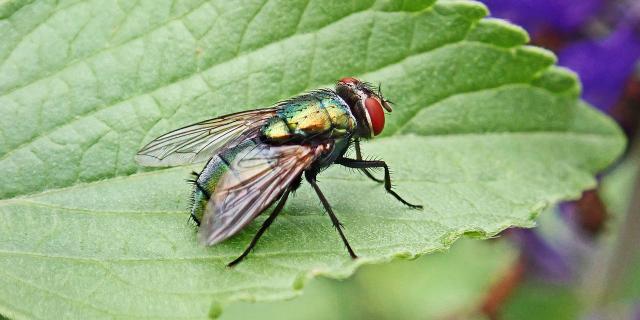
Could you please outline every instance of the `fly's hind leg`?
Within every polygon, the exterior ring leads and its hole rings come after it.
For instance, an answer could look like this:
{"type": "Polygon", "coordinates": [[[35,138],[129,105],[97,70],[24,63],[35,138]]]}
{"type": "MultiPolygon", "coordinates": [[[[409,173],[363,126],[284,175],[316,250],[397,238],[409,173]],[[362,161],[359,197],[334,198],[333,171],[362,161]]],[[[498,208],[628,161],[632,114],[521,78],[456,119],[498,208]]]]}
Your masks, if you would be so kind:
{"type": "Polygon", "coordinates": [[[321,201],[331,220],[333,225],[337,230],[352,259],[356,259],[357,256],[351,247],[342,230],[342,225],[337,218],[332,209],[330,205],[317,184],[316,179],[316,173],[308,171],[306,171],[305,176],[306,180],[310,183],[313,188],[321,201]]]}
{"type": "Polygon", "coordinates": [[[190,213],[188,220],[197,226],[198,228],[201,224],[201,222],[195,215],[191,214],[190,213]]]}
{"type": "Polygon", "coordinates": [[[255,246],[260,238],[263,234],[273,222],[277,216],[283,208],[288,198],[291,188],[287,188],[284,192],[276,206],[272,212],[269,216],[263,223],[259,230],[254,236],[249,245],[241,255],[237,258],[228,264],[228,267],[232,267],[236,265],[242,261],[250,252],[255,246]]]}
{"type": "Polygon", "coordinates": [[[393,190],[392,191],[392,186],[389,168],[385,162],[380,160],[362,160],[352,159],[341,157],[335,161],[335,163],[351,168],[361,169],[372,168],[383,168],[385,176],[384,181],[386,191],[395,197],[399,201],[413,209],[421,209],[424,207],[421,205],[417,205],[409,203],[405,200],[393,190]]]}

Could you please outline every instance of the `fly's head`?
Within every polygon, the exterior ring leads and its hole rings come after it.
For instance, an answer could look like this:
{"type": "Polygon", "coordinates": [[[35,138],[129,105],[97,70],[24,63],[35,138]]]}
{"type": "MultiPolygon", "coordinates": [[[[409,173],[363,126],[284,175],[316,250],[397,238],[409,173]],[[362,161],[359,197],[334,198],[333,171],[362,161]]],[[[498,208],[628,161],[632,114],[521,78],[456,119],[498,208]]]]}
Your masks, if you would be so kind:
{"type": "Polygon", "coordinates": [[[371,138],[380,134],[384,128],[385,120],[385,110],[390,113],[392,109],[389,101],[384,99],[379,89],[376,91],[370,84],[351,77],[347,77],[339,80],[336,86],[336,92],[350,107],[352,112],[358,121],[360,128],[358,134],[364,138],[371,138]]]}

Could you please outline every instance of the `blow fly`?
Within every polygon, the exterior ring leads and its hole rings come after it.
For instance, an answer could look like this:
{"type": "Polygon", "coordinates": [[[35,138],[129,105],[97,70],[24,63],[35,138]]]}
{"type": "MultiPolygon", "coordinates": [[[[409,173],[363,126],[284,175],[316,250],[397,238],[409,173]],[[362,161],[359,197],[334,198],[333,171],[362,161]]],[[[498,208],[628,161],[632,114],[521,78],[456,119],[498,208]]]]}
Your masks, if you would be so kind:
{"type": "Polygon", "coordinates": [[[342,226],[316,182],[316,178],[320,171],[334,163],[347,167],[361,170],[369,178],[384,184],[385,190],[410,208],[423,208],[406,201],[393,190],[388,165],[382,160],[363,160],[360,148],[360,139],[368,139],[381,134],[385,123],[385,111],[392,112],[390,101],[385,99],[379,89],[375,90],[370,84],[348,76],[338,81],[334,90],[326,89],[315,90],[277,103],[271,107],[234,113],[194,124],[162,135],[145,146],[138,152],[136,159],[139,164],[147,166],[169,166],[208,161],[201,173],[194,173],[191,212],[191,217],[199,226],[198,237],[200,242],[206,245],[217,244],[238,233],[270,206],[278,202],[243,253],[228,265],[233,266],[246,257],[283,208],[290,194],[300,186],[303,176],[313,188],[352,258],[358,258],[343,233],[342,226]],[[384,180],[377,179],[367,169],[384,168],[384,180]],[[346,157],[345,153],[352,145],[355,150],[355,159],[346,157]]]}

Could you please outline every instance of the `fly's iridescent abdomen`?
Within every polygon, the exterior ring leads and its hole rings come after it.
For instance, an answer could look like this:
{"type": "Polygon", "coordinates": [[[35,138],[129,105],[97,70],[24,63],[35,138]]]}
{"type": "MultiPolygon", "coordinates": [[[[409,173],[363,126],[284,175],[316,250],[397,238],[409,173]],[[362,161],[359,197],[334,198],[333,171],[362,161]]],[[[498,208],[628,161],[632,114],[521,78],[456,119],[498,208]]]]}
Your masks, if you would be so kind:
{"type": "Polygon", "coordinates": [[[356,127],[356,120],[345,101],[332,91],[324,90],[318,90],[286,101],[281,104],[275,116],[268,120],[261,130],[262,136],[266,142],[276,144],[301,142],[311,138],[341,138],[351,134],[356,127]]]}
{"type": "Polygon", "coordinates": [[[239,152],[244,149],[256,145],[255,141],[248,140],[232,148],[227,149],[212,157],[194,182],[194,188],[192,194],[193,201],[191,211],[191,216],[197,223],[201,223],[208,202],[214,192],[222,176],[230,169],[230,165],[236,157],[239,152]]]}

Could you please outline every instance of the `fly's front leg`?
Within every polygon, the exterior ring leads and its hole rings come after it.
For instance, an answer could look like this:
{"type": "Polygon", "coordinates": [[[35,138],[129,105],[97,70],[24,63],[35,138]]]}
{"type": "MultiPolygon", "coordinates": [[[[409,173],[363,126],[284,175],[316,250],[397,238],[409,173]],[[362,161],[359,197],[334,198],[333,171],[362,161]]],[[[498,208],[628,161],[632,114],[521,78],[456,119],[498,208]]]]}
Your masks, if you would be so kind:
{"type": "MultiPolygon", "coordinates": [[[[360,169],[366,176],[372,180],[377,182],[380,183],[384,182],[384,180],[379,179],[374,176],[373,175],[367,168],[360,168],[360,169]]],[[[362,160],[362,156],[360,147],[360,143],[359,139],[354,139],[355,150],[356,154],[356,159],[358,160],[362,160]]]]}
{"type": "Polygon", "coordinates": [[[424,207],[421,205],[415,205],[408,202],[401,197],[393,190],[392,191],[392,186],[389,168],[385,162],[380,160],[363,160],[353,159],[341,157],[334,162],[341,165],[346,167],[359,169],[374,168],[383,168],[385,177],[384,178],[384,182],[386,191],[392,195],[398,200],[404,204],[412,208],[417,209],[421,209],[424,207]]]}

